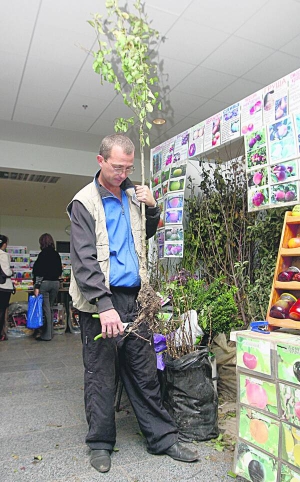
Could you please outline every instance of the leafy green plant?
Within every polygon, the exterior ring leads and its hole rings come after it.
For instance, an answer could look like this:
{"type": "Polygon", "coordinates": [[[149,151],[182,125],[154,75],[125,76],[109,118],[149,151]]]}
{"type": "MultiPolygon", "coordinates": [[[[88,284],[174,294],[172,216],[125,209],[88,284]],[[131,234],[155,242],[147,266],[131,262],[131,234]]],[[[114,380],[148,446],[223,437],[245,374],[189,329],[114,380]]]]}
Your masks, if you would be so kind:
{"type": "MultiPolygon", "coordinates": [[[[145,183],[144,146],[150,144],[148,132],[152,125],[147,119],[149,115],[153,112],[154,106],[161,110],[158,91],[154,87],[158,81],[155,64],[151,60],[151,55],[158,38],[158,32],[151,28],[143,9],[140,0],[136,0],[134,6],[136,13],[131,13],[119,7],[118,0],[107,0],[105,3],[107,11],[106,19],[98,13],[94,14],[92,20],[87,21],[95,29],[98,41],[98,50],[93,52],[94,58],[93,69],[101,78],[101,82],[105,81],[113,84],[115,91],[122,96],[125,105],[131,110],[133,115],[127,118],[119,117],[115,122],[115,131],[120,132],[127,132],[130,126],[135,124],[138,128],[142,178],[140,182],[145,183]]],[[[143,241],[142,256],[140,271],[142,282],[146,283],[147,276],[146,259],[145,207],[142,202],[142,237],[143,241]]]]}

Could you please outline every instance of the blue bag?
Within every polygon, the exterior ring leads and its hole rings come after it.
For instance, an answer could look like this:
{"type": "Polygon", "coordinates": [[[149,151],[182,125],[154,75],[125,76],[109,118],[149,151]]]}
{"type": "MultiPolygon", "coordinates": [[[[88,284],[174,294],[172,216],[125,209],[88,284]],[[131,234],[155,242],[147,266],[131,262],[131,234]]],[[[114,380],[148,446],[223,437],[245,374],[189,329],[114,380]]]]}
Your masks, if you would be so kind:
{"type": "Polygon", "coordinates": [[[28,304],[27,323],[27,328],[32,329],[37,329],[43,326],[43,296],[44,295],[40,294],[37,296],[32,296],[34,295],[29,296],[28,304]]]}

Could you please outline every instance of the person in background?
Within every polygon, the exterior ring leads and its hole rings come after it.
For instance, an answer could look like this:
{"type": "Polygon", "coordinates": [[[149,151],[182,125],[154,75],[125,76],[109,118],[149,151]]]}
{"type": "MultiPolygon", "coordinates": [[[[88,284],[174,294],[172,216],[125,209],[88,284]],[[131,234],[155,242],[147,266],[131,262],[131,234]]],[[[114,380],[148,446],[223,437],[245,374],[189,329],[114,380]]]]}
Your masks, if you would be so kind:
{"type": "Polygon", "coordinates": [[[178,428],[162,404],[156,365],[156,357],[153,344],[153,336],[145,322],[141,323],[138,330],[122,336],[124,332],[123,323],[133,323],[138,314],[137,298],[141,285],[139,270],[142,243],[141,234],[141,204],[145,203],[146,219],[146,232],[148,239],[155,234],[160,217],[160,211],[148,186],[144,185],[133,185],[127,176],[134,172],[134,145],[126,135],[116,134],[103,138],[97,160],[100,168],[93,181],[76,194],[67,209],[71,220],[71,259],[72,271],[70,289],[73,304],[78,310],[83,345],[85,410],[89,429],[85,440],[91,450],[90,463],[98,472],[109,472],[111,465],[111,456],[116,440],[115,413],[114,403],[116,391],[116,364],[119,357],[120,375],[147,444],[147,451],[152,454],[165,454],[179,461],[192,462],[198,460],[198,454],[178,442],[178,428]],[[101,332],[102,338],[94,340],[101,332]],[[100,315],[95,319],[92,314],[100,315]]]}
{"type": "Polygon", "coordinates": [[[40,331],[36,336],[36,340],[41,341],[50,341],[53,337],[53,316],[52,309],[58,293],[60,284],[59,279],[62,273],[62,265],[59,253],[55,250],[54,241],[51,235],[47,233],[40,235],[39,242],[41,251],[38,256],[33,266],[34,294],[36,296],[43,294],[43,301],[44,323],[40,331]]]}
{"type": "Polygon", "coordinates": [[[14,291],[14,287],[12,282],[11,277],[13,273],[10,267],[10,255],[5,252],[9,239],[5,236],[0,234],[0,266],[6,278],[5,282],[0,285],[0,341],[4,341],[7,340],[7,336],[4,331],[5,319],[6,311],[9,305],[10,297],[14,291]]]}

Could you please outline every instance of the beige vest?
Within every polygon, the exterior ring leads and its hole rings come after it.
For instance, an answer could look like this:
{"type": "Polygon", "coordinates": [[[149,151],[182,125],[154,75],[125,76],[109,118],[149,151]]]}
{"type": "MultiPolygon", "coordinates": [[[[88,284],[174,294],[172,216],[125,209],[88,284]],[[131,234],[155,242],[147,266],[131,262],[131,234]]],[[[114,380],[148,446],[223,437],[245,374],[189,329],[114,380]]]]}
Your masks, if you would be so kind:
{"type": "MultiPolygon", "coordinates": [[[[108,234],[106,226],[106,222],[105,213],[101,197],[94,181],[91,182],[76,194],[70,204],[75,200],[80,201],[88,211],[95,221],[96,246],[97,254],[97,259],[106,281],[106,285],[109,289],[109,271],[110,267],[109,262],[110,255],[108,234]]],[[[135,191],[133,187],[125,190],[129,203],[130,219],[136,252],[140,262],[141,257],[142,248],[141,225],[141,217],[140,206],[131,201],[135,191]]],[[[71,277],[69,293],[72,299],[73,306],[79,310],[85,312],[93,313],[97,312],[97,306],[90,304],[82,294],[77,284],[71,269],[71,277]]]]}

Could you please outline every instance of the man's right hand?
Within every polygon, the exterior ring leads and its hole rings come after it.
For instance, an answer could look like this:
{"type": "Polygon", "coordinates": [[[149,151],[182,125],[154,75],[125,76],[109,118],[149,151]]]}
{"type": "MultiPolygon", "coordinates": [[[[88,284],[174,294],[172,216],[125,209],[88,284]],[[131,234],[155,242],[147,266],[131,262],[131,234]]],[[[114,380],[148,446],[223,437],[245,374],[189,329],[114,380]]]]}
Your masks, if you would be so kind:
{"type": "Polygon", "coordinates": [[[107,335],[109,338],[114,337],[115,337],[119,334],[123,334],[124,333],[124,329],[123,324],[116,310],[112,309],[106,311],[99,314],[100,321],[102,329],[102,336],[103,340],[107,335]]]}

